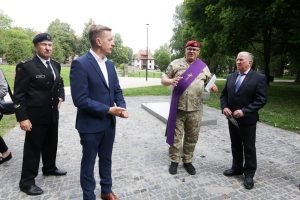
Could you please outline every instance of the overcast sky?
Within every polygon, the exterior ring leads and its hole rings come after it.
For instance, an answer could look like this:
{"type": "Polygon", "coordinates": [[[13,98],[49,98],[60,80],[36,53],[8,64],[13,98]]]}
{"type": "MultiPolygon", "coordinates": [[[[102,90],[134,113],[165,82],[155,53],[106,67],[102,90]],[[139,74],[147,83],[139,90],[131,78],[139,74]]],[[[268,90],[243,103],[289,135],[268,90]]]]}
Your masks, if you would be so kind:
{"type": "Polygon", "coordinates": [[[174,27],[173,16],[177,5],[181,4],[184,0],[75,0],[50,0],[46,1],[36,0],[0,0],[0,11],[9,16],[13,21],[13,26],[19,26],[33,29],[39,32],[44,32],[52,21],[58,19],[62,22],[68,23],[78,36],[80,37],[85,23],[92,19],[98,24],[106,25],[112,28],[113,34],[120,33],[123,41],[123,45],[131,47],[136,54],[139,49],[146,49],[147,45],[147,28],[146,24],[149,24],[148,33],[148,47],[152,52],[160,46],[169,42],[172,35],[172,30],[174,27]]]}

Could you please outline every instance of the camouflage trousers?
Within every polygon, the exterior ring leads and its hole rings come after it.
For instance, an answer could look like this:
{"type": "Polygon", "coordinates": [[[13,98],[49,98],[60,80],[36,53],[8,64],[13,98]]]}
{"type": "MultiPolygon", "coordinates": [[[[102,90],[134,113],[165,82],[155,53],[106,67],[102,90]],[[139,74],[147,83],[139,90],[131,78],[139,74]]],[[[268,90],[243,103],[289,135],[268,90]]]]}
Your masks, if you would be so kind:
{"type": "Polygon", "coordinates": [[[171,162],[175,162],[179,163],[181,156],[184,163],[188,163],[192,162],[194,150],[197,142],[198,140],[199,134],[202,118],[202,110],[192,111],[185,111],[179,110],[177,111],[176,122],[176,126],[174,140],[174,145],[169,147],[169,155],[171,162]],[[181,147],[182,149],[182,156],[181,153],[181,147]]]}

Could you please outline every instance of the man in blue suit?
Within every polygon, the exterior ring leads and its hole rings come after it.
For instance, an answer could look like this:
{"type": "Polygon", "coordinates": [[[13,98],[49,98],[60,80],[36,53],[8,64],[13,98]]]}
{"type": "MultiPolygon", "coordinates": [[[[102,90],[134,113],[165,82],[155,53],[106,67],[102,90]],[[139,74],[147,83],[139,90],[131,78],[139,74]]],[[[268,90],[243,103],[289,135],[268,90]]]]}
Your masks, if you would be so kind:
{"type": "Polygon", "coordinates": [[[224,171],[224,176],[232,176],[244,174],[245,177],[244,182],[245,189],[252,189],[254,185],[253,179],[257,166],[255,141],[256,139],[256,124],[259,119],[258,110],[266,104],[267,98],[266,89],[267,91],[266,79],[264,75],[251,70],[251,67],[253,63],[253,57],[251,53],[247,52],[240,52],[236,59],[237,72],[234,73],[229,76],[220,98],[222,113],[229,119],[230,119],[228,123],[231,141],[231,145],[233,160],[231,168],[224,171]]]}
{"type": "Polygon", "coordinates": [[[101,190],[101,198],[107,200],[117,200],[119,199],[112,191],[111,162],[112,152],[115,136],[116,116],[124,118],[128,117],[126,106],[115,68],[112,62],[105,57],[111,53],[114,43],[110,27],[99,25],[91,25],[88,33],[91,49],[85,54],[72,62],[70,74],[71,90],[72,100],[77,109],[76,128],[80,136],[82,148],[82,157],[81,164],[80,181],[83,192],[83,200],[95,200],[96,198],[94,191],[96,185],[94,175],[94,166],[97,153],[99,158],[99,170],[101,190]]]}

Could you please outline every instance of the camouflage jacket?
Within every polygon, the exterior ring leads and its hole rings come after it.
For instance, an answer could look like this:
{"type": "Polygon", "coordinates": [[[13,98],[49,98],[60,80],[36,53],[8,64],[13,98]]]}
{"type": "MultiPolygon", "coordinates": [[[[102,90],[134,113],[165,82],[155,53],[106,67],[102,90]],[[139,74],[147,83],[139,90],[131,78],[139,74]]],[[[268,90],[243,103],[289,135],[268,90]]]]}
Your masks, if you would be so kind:
{"type": "MultiPolygon", "coordinates": [[[[210,69],[206,66],[203,70],[197,77],[184,92],[181,96],[179,100],[178,107],[178,109],[185,111],[189,111],[202,110],[202,93],[204,92],[204,88],[206,84],[207,84],[211,77],[210,69]]],[[[189,66],[190,65],[186,62],[185,58],[181,58],[175,60],[170,63],[164,75],[162,76],[167,76],[168,78],[172,78],[180,76],[184,73],[189,66]]]]}

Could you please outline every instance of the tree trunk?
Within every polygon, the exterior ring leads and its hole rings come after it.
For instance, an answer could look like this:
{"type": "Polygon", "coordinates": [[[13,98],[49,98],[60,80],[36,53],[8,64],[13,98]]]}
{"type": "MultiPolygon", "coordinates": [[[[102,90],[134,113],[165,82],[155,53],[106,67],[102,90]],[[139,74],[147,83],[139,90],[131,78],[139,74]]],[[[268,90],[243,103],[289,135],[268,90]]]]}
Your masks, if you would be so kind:
{"type": "Polygon", "coordinates": [[[300,83],[300,67],[297,71],[295,82],[296,83],[300,83]]]}
{"type": "Polygon", "coordinates": [[[272,29],[273,28],[269,27],[264,30],[264,57],[265,69],[265,73],[267,80],[267,85],[269,85],[269,82],[273,81],[273,78],[275,77],[271,77],[270,74],[269,66],[271,55],[271,41],[272,29]]]}

